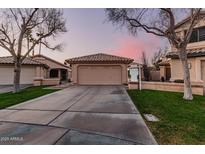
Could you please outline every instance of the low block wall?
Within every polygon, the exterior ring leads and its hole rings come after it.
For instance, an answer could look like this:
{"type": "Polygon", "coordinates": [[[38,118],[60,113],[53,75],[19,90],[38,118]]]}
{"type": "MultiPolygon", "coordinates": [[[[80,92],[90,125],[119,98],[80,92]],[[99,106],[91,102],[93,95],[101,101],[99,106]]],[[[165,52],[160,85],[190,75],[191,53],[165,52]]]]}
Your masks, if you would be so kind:
{"type": "MultiPolygon", "coordinates": [[[[183,92],[184,90],[184,84],[182,83],[177,83],[161,82],[150,82],[142,81],[142,89],[158,90],[165,91],[179,92],[183,92]]],[[[192,90],[193,94],[202,95],[204,95],[204,88],[203,84],[199,83],[195,83],[193,84],[192,85],[192,90]]],[[[132,82],[128,84],[129,89],[138,89],[138,82],[132,82]]]]}
{"type": "Polygon", "coordinates": [[[58,85],[60,84],[60,79],[58,78],[54,78],[52,79],[34,79],[34,86],[47,85],[47,86],[58,85]]]}

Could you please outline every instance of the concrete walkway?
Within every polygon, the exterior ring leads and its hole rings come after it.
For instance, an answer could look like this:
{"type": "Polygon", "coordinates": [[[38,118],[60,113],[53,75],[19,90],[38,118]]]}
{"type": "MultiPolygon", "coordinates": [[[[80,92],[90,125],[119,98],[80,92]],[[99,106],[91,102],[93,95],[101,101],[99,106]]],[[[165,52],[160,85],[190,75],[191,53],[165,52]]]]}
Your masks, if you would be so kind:
{"type": "Polygon", "coordinates": [[[0,111],[0,144],[157,144],[138,111],[130,99],[124,87],[120,86],[73,86],[63,90],[11,107],[0,111]]]}

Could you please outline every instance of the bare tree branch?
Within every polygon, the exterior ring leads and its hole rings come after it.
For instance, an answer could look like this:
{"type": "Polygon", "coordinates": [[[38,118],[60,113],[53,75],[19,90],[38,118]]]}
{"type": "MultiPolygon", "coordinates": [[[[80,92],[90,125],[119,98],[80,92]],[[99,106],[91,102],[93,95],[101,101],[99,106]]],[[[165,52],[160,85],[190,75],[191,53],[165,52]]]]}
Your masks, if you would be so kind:
{"type": "Polygon", "coordinates": [[[35,8],[31,15],[29,17],[26,23],[24,24],[26,25],[30,24],[29,23],[32,19],[34,15],[38,10],[38,8],[35,8]]]}
{"type": "Polygon", "coordinates": [[[197,22],[197,17],[198,19],[201,9],[200,7],[199,9],[197,9],[195,13],[192,15],[191,15],[190,19],[191,17],[190,25],[184,38],[184,44],[187,44],[189,42],[191,35],[192,32],[194,27],[197,22]]]}
{"type": "Polygon", "coordinates": [[[17,16],[16,15],[13,11],[14,10],[10,9],[11,12],[14,17],[14,18],[19,29],[21,29],[20,25],[19,25],[17,16]]]}
{"type": "Polygon", "coordinates": [[[127,18],[127,20],[131,26],[138,28],[143,28],[147,33],[151,33],[158,36],[162,36],[165,37],[165,33],[159,29],[155,27],[150,27],[146,25],[142,24],[137,20],[135,19],[131,19],[127,18]],[[133,21],[137,23],[137,25],[134,24],[133,21]]]}

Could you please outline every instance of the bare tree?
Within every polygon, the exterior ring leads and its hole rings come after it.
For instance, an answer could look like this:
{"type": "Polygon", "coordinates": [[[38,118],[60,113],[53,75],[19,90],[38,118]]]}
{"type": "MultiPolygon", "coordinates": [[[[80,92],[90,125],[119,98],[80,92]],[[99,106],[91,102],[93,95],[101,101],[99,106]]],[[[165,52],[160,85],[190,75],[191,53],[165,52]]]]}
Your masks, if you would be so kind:
{"type": "Polygon", "coordinates": [[[151,59],[152,64],[154,65],[157,70],[159,70],[159,63],[162,61],[161,58],[166,56],[167,52],[168,52],[168,48],[166,46],[164,49],[160,48],[159,49],[158,51],[154,53],[153,57],[151,59]]]}
{"type": "Polygon", "coordinates": [[[18,92],[20,89],[20,81],[21,65],[24,60],[34,48],[40,44],[45,46],[45,47],[53,50],[60,49],[61,45],[59,44],[55,46],[51,46],[48,42],[48,38],[55,38],[57,34],[66,32],[65,21],[63,17],[63,11],[59,9],[40,9],[37,8],[33,9],[1,9],[0,12],[1,21],[0,22],[0,46],[9,52],[13,57],[15,66],[14,67],[14,92],[18,92]]]}
{"type": "Polygon", "coordinates": [[[190,74],[188,66],[186,49],[192,33],[194,27],[197,23],[199,19],[199,17],[203,17],[205,15],[200,14],[201,10],[201,8],[195,9],[176,9],[166,8],[163,8],[159,9],[106,9],[106,12],[108,16],[109,21],[113,22],[113,24],[117,24],[121,26],[126,26],[130,32],[134,35],[136,35],[139,29],[143,30],[148,33],[161,37],[167,38],[172,45],[176,48],[179,54],[179,57],[182,63],[183,68],[184,80],[184,94],[183,98],[187,100],[191,100],[193,99],[190,79],[190,74]],[[188,27],[186,33],[183,37],[176,34],[175,27],[180,15],[182,14],[181,11],[183,11],[189,19],[188,27]]]}

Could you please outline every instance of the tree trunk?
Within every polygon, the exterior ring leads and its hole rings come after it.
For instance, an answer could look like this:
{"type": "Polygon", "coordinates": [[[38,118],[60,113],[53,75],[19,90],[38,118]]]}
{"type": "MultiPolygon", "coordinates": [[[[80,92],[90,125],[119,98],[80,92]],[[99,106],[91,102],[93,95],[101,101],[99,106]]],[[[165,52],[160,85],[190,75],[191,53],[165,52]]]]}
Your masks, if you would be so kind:
{"type": "Polygon", "coordinates": [[[188,65],[187,56],[186,50],[187,49],[183,48],[178,52],[180,53],[179,56],[182,63],[183,69],[184,86],[184,94],[183,98],[186,100],[192,100],[193,98],[191,84],[190,77],[190,73],[188,65]]]}
{"type": "Polygon", "coordinates": [[[15,93],[20,91],[20,80],[21,66],[20,58],[18,58],[15,60],[14,73],[14,88],[13,92],[15,93]]]}

